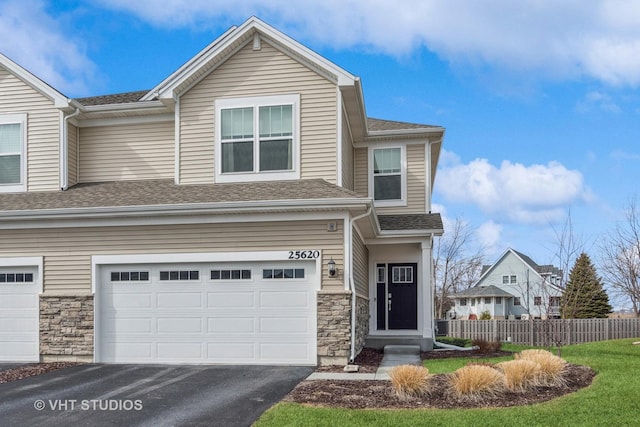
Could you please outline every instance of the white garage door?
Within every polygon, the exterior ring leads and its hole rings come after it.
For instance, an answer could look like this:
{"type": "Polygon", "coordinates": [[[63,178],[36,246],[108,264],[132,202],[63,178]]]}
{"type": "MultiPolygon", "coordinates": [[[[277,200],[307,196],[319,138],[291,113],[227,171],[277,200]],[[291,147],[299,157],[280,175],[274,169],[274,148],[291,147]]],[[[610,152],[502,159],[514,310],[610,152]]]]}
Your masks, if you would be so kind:
{"type": "Polygon", "coordinates": [[[248,364],[316,364],[316,333],[315,262],[253,262],[248,264],[236,263],[219,264],[137,265],[103,266],[101,270],[98,323],[97,360],[102,362],[213,363],[248,364]]]}
{"type": "Polygon", "coordinates": [[[38,283],[37,269],[32,267],[0,267],[0,361],[39,361],[39,303],[38,294],[40,287],[38,283]]]}

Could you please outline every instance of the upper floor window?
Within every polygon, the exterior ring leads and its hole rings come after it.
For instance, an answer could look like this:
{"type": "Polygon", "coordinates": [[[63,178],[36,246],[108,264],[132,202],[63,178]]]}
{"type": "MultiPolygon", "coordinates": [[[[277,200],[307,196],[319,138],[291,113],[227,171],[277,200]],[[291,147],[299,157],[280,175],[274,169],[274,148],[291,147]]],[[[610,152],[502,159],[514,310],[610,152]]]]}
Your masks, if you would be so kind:
{"type": "Polygon", "coordinates": [[[405,156],[405,152],[404,147],[384,147],[371,149],[371,157],[370,192],[378,206],[396,206],[405,204],[406,185],[405,156]]]}
{"type": "Polygon", "coordinates": [[[216,172],[216,182],[227,182],[263,180],[298,179],[300,175],[298,160],[299,146],[299,95],[285,95],[254,98],[224,99],[216,100],[216,151],[217,155],[216,172]]]}
{"type": "Polygon", "coordinates": [[[14,192],[26,190],[26,179],[25,175],[26,167],[26,114],[0,114],[0,192],[14,192]]]}

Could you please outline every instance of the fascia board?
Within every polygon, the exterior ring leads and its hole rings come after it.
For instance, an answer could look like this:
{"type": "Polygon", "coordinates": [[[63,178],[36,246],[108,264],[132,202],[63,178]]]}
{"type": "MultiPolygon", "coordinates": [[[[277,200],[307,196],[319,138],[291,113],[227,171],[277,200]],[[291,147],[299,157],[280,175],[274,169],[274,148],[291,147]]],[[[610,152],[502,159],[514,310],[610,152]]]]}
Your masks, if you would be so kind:
{"type": "Polygon", "coordinates": [[[431,137],[435,135],[439,137],[444,137],[445,128],[441,127],[433,127],[431,128],[422,128],[398,130],[369,131],[367,136],[365,138],[365,142],[373,142],[377,140],[382,140],[391,138],[416,137],[420,136],[427,137],[431,137]]]}
{"type": "Polygon", "coordinates": [[[0,53],[0,65],[12,74],[43,95],[53,101],[56,108],[68,108],[70,104],[71,100],[56,90],[48,84],[13,61],[4,55],[0,53]]]}
{"type": "Polygon", "coordinates": [[[65,209],[44,209],[24,211],[10,211],[0,212],[0,218],[4,221],[15,221],[41,219],[86,218],[102,218],[119,216],[148,215],[182,215],[225,214],[255,212],[291,211],[304,210],[333,210],[366,209],[371,205],[369,200],[337,199],[325,199],[313,200],[293,200],[246,202],[212,203],[200,203],[173,205],[163,205],[112,207],[73,208],[65,209]]]}
{"type": "Polygon", "coordinates": [[[193,70],[197,68],[212,55],[211,51],[218,52],[219,50],[219,45],[234,32],[239,28],[237,26],[233,26],[226,31],[207,46],[196,55],[184,64],[173,73],[152,89],[139,100],[142,101],[149,101],[160,95],[168,90],[167,88],[172,87],[177,85],[176,81],[180,81],[190,74],[193,70]]]}

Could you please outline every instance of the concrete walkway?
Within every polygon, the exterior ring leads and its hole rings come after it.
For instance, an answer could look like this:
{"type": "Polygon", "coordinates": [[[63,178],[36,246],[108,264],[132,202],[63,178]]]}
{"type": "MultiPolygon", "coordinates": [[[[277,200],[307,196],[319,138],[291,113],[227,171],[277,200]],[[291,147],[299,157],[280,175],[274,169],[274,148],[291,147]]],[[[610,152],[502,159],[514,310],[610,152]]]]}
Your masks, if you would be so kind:
{"type": "Polygon", "coordinates": [[[384,347],[384,356],[376,373],[326,372],[313,372],[306,380],[389,380],[389,372],[393,367],[407,364],[422,365],[420,354],[420,347],[411,345],[389,345],[384,347]]]}

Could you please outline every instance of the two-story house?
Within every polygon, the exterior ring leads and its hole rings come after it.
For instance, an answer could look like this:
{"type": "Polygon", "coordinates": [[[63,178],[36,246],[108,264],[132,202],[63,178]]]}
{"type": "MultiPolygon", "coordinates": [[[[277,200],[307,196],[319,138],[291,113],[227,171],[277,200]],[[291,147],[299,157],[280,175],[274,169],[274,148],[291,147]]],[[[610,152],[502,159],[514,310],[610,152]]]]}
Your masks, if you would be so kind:
{"type": "Polygon", "coordinates": [[[449,318],[466,319],[479,319],[483,313],[487,313],[493,319],[529,319],[556,318],[560,316],[560,307],[562,291],[562,270],[552,265],[538,265],[529,256],[509,248],[498,259],[493,265],[484,265],[479,279],[471,288],[453,294],[454,305],[449,313],[449,318]]]}
{"type": "Polygon", "coordinates": [[[304,364],[347,363],[365,346],[408,341],[429,350],[433,341],[432,292],[432,239],[443,232],[440,216],[431,212],[432,187],[444,133],[443,127],[371,119],[366,116],[361,80],[255,17],[230,29],[151,90],[71,100],[20,66],[0,54],[0,360],[81,360],[102,362],[171,363],[304,364]]]}

